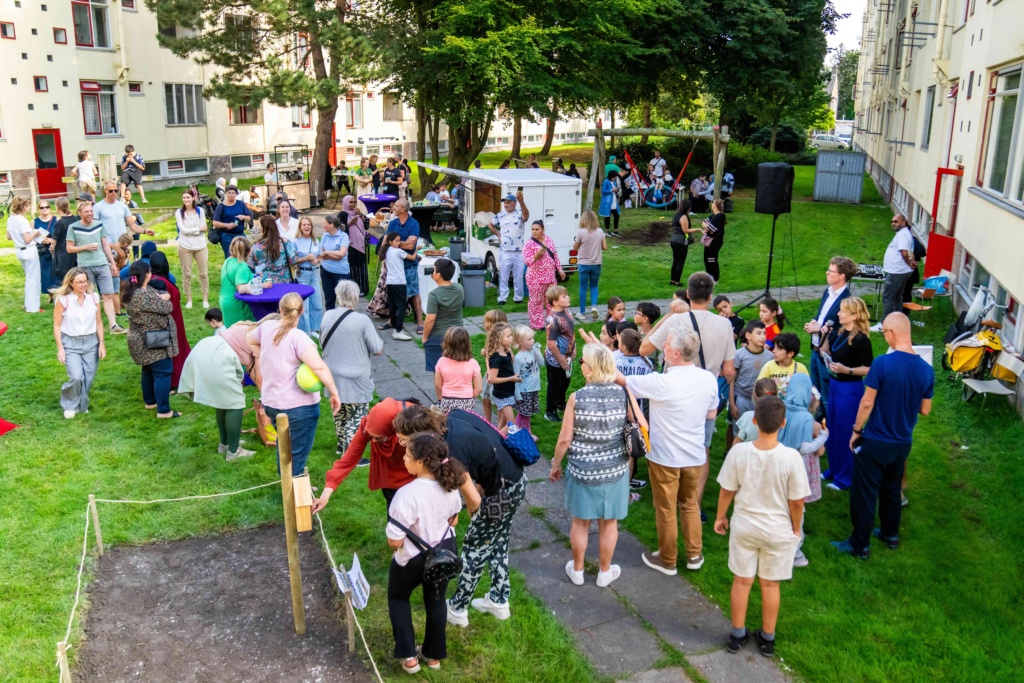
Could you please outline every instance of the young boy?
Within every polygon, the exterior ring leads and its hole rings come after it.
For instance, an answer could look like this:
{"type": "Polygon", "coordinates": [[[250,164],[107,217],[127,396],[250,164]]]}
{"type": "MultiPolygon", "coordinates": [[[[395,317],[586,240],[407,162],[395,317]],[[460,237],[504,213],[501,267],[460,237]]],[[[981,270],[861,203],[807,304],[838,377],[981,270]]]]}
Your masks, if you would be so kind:
{"type": "Polygon", "coordinates": [[[661,316],[660,308],[652,302],[645,301],[637,304],[636,310],[633,317],[633,321],[637,325],[642,338],[650,333],[657,321],[661,316]]]}
{"type": "Polygon", "coordinates": [[[751,320],[741,331],[740,338],[742,345],[737,351],[734,360],[736,376],[730,391],[729,404],[729,421],[726,437],[726,449],[731,448],[733,441],[734,423],[745,413],[753,410],[754,405],[752,396],[755,384],[764,364],[772,359],[772,355],[765,350],[765,324],[759,320],[751,320]]]}
{"type": "Polygon", "coordinates": [[[733,328],[734,340],[738,340],[745,323],[744,319],[733,313],[730,300],[724,295],[717,295],[713,301],[713,307],[718,311],[719,315],[728,319],[733,328]]]}
{"type": "Polygon", "coordinates": [[[143,204],[148,203],[141,183],[143,174],[145,170],[145,163],[141,155],[136,153],[133,145],[126,145],[124,154],[121,161],[120,168],[122,172],[121,183],[119,190],[119,196],[123,196],[125,190],[130,184],[134,184],[139,192],[143,204]]]}
{"type": "Polygon", "coordinates": [[[81,193],[89,194],[94,197],[97,191],[96,182],[96,168],[94,163],[91,159],[91,153],[87,150],[83,150],[78,153],[78,164],[71,170],[71,175],[78,179],[79,188],[81,193]]]}
{"type": "Polygon", "coordinates": [[[566,407],[566,393],[570,384],[575,345],[574,319],[569,311],[571,301],[566,289],[558,285],[547,288],[546,298],[551,310],[546,322],[547,338],[547,347],[544,353],[547,379],[547,394],[545,419],[554,422],[561,422],[557,411],[566,407]]]}
{"type": "MultiPolygon", "coordinates": [[[[618,336],[619,350],[616,359],[616,368],[624,376],[641,376],[650,374],[654,371],[652,362],[639,354],[641,339],[640,333],[636,330],[622,327],[628,323],[620,323],[620,331],[618,336]]],[[[636,478],[637,464],[636,460],[632,459],[630,465],[630,489],[641,489],[647,486],[647,481],[636,478]]],[[[649,404],[647,399],[638,399],[638,404],[645,417],[649,418],[649,404]]],[[[639,494],[630,493],[630,502],[636,502],[639,498],[639,494]]]]}
{"type": "Polygon", "coordinates": [[[781,333],[774,338],[775,347],[772,349],[773,359],[762,366],[758,379],[769,377],[775,380],[779,387],[779,397],[784,399],[789,379],[797,372],[810,375],[805,365],[795,361],[795,357],[800,351],[801,344],[799,338],[794,333],[781,333]]]}
{"type": "Polygon", "coordinates": [[[204,313],[204,318],[208,325],[214,330],[216,335],[222,335],[225,328],[223,321],[223,316],[222,311],[218,308],[211,308],[204,313]]]}
{"type": "Polygon", "coordinates": [[[714,531],[724,536],[731,523],[728,566],[734,577],[730,598],[732,632],[726,647],[729,653],[736,654],[749,641],[745,620],[749,596],[755,576],[759,578],[762,596],[762,628],[754,631],[753,638],[763,656],[774,657],[776,626],[780,603],[780,581],[792,579],[794,553],[800,539],[804,501],[811,491],[799,452],[778,443],[778,430],[785,425],[786,408],[781,400],[773,396],[765,396],[756,402],[754,419],[759,435],[753,442],[738,444],[732,448],[724,462],[717,479],[721,487],[714,531]],[[735,501],[731,522],[726,516],[729,506],[735,501]]]}

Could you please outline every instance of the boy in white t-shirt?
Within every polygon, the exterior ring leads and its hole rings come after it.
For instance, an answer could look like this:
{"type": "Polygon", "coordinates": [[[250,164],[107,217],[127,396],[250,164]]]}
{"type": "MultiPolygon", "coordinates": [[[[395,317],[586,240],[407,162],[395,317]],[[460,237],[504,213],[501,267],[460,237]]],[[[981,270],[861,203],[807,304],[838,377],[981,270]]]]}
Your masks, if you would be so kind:
{"type": "Polygon", "coordinates": [[[79,186],[80,192],[89,194],[94,197],[97,191],[96,182],[96,168],[94,163],[88,150],[83,150],[78,153],[78,164],[71,170],[71,175],[77,178],[79,186]]]}
{"type": "Polygon", "coordinates": [[[392,330],[392,339],[409,342],[413,338],[404,331],[404,319],[406,314],[407,294],[407,284],[404,264],[405,260],[417,261],[417,256],[406,252],[400,247],[401,237],[397,232],[389,232],[385,238],[386,245],[385,262],[387,270],[385,284],[387,293],[390,318],[389,326],[392,330]]]}
{"type": "Polygon", "coordinates": [[[759,433],[754,442],[737,444],[729,451],[717,479],[721,487],[714,531],[724,536],[731,523],[726,516],[729,507],[735,500],[729,544],[729,568],[734,577],[730,598],[732,630],[727,647],[729,653],[736,654],[749,638],[745,625],[749,595],[756,575],[760,580],[762,599],[762,628],[754,631],[753,637],[763,656],[774,657],[775,631],[780,603],[780,581],[792,579],[793,557],[801,535],[804,500],[811,492],[800,453],[779,443],[778,432],[785,424],[786,405],[777,396],[764,396],[755,402],[754,421],[759,433]]]}

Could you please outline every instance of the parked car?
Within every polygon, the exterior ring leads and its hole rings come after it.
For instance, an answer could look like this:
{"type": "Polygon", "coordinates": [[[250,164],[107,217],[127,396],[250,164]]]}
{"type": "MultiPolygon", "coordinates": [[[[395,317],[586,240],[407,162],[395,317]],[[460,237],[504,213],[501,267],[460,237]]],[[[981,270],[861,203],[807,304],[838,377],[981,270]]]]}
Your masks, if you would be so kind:
{"type": "Polygon", "coordinates": [[[849,143],[833,135],[814,135],[809,144],[813,149],[832,149],[845,150],[849,148],[849,143]]]}

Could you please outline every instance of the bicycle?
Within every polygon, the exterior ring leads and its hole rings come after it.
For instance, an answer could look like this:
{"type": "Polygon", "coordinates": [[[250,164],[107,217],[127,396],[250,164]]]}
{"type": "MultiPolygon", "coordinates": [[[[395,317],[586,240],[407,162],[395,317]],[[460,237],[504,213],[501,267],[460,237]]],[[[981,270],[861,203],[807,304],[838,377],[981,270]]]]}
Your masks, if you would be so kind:
{"type": "Polygon", "coordinates": [[[9,189],[7,197],[5,198],[3,202],[0,202],[0,219],[2,219],[9,214],[9,208],[11,203],[16,196],[13,189],[9,189]]]}
{"type": "MultiPolygon", "coordinates": [[[[993,294],[987,287],[977,285],[977,291],[970,307],[949,328],[944,339],[945,344],[941,362],[943,369],[954,373],[947,378],[951,381],[970,379],[984,381],[992,379],[992,370],[1002,349],[1002,343],[997,331],[1002,329],[1002,324],[988,317],[994,309],[1006,307],[997,303],[993,294]]],[[[979,393],[967,383],[962,383],[962,399],[969,402],[979,393]]]]}

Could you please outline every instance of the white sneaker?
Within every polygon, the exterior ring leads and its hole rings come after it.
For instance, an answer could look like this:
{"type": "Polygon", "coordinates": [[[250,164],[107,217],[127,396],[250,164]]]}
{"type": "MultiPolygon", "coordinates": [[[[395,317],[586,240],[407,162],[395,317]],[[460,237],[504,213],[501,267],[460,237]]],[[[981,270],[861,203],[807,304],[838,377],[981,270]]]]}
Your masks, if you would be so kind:
{"type": "Polygon", "coordinates": [[[205,309],[209,309],[210,307],[209,301],[205,300],[203,302],[203,308],[205,309]]]}
{"type": "Polygon", "coordinates": [[[391,335],[393,339],[401,341],[411,341],[412,337],[404,331],[393,330],[391,335]]]}
{"type": "Polygon", "coordinates": [[[450,603],[447,603],[447,623],[464,628],[469,626],[468,610],[457,610],[452,607],[450,603]]]}
{"type": "Polygon", "coordinates": [[[705,558],[702,553],[696,557],[687,559],[686,566],[687,569],[693,571],[699,570],[705,562],[705,558]]]}
{"type": "Polygon", "coordinates": [[[582,322],[586,320],[586,318],[584,314],[580,313],[575,313],[574,318],[578,321],[582,322]]]}
{"type": "Polygon", "coordinates": [[[612,564],[608,572],[599,571],[597,576],[596,585],[600,588],[606,587],[609,585],[621,575],[621,568],[617,565],[612,564]]]}
{"type": "MultiPolygon", "coordinates": [[[[228,444],[219,444],[217,449],[219,454],[226,454],[228,451],[228,444]]],[[[239,447],[245,444],[245,440],[239,440],[239,447]]]]}
{"type": "Polygon", "coordinates": [[[188,300],[185,307],[186,309],[190,309],[193,307],[193,303],[190,299],[189,302],[188,300]]]}
{"type": "Polygon", "coordinates": [[[66,410],[62,412],[65,419],[72,419],[76,416],[76,411],[72,410],[66,410]]]}
{"type": "Polygon", "coordinates": [[[599,317],[598,308],[595,306],[591,308],[591,315],[594,320],[597,320],[599,317]]]}
{"type": "Polygon", "coordinates": [[[582,569],[578,571],[574,570],[574,561],[570,560],[565,566],[565,570],[572,583],[578,586],[583,585],[584,581],[584,573],[582,569]]]}
{"type": "Polygon", "coordinates": [[[476,598],[471,601],[471,606],[478,611],[491,614],[498,620],[507,620],[511,615],[510,608],[508,603],[501,604],[495,603],[488,596],[483,598],[476,598]]]}
{"type": "Polygon", "coordinates": [[[882,330],[882,323],[880,322],[869,328],[871,332],[881,332],[882,330]]]}
{"type": "Polygon", "coordinates": [[[226,452],[225,460],[229,462],[239,459],[254,456],[256,451],[247,450],[240,447],[234,453],[230,452],[226,452]]]}

